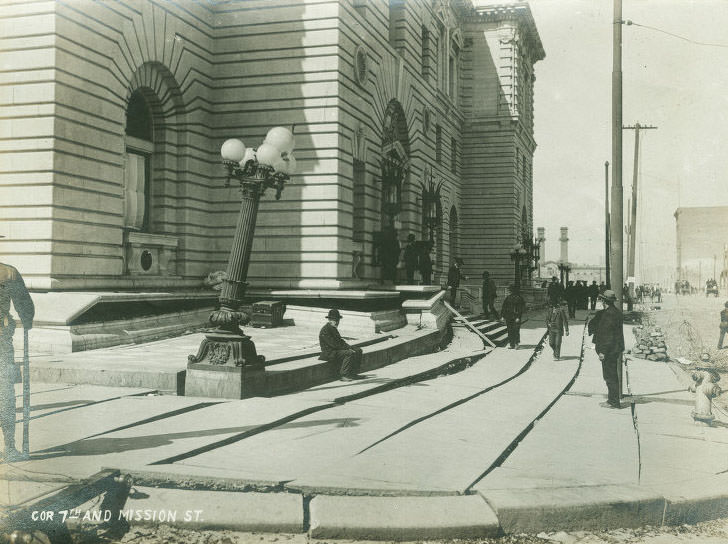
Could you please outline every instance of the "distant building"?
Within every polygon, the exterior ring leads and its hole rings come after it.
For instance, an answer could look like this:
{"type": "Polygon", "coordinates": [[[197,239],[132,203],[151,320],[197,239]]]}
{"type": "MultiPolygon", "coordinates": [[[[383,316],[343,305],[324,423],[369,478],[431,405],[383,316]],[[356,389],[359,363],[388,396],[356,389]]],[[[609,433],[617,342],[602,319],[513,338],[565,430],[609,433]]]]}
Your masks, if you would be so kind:
{"type": "Polygon", "coordinates": [[[182,289],[199,286],[208,273],[225,268],[239,210],[238,188],[225,188],[219,150],[224,140],[239,136],[248,147],[257,147],[273,125],[295,126],[298,169],[278,202],[266,195],[261,202],[248,279],[256,288],[359,289],[379,279],[374,245],[386,221],[384,205],[396,205],[393,219],[402,244],[409,233],[425,238],[422,183],[432,171],[435,184],[442,182],[438,207],[441,223],[435,228],[436,274],[445,274],[455,255],[464,257],[466,273],[475,276],[487,266],[498,277],[512,276],[511,247],[532,232],[532,176],[535,63],[545,56],[528,4],[521,2],[474,7],[472,0],[312,0],[251,2],[142,0],[109,2],[80,1],[6,4],[0,28],[7,45],[0,54],[6,85],[0,99],[4,145],[0,153],[0,233],[9,236],[0,243],[0,260],[19,267],[31,288],[38,290],[182,289]],[[403,184],[385,200],[382,163],[392,159],[405,166],[403,184]]]}
{"type": "Polygon", "coordinates": [[[676,221],[676,279],[687,280],[693,285],[702,287],[708,279],[713,278],[721,282],[723,286],[728,286],[728,206],[714,207],[682,207],[677,209],[674,214],[676,221]]]}

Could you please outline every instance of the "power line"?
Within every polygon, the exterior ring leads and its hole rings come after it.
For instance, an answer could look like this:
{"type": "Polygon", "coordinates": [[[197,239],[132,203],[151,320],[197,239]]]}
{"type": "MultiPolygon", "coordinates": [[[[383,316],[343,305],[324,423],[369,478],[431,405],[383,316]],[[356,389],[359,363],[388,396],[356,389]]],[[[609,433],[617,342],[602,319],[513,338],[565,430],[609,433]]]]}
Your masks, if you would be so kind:
{"type": "Polygon", "coordinates": [[[625,20],[624,23],[629,26],[632,25],[662,33],[681,40],[697,45],[715,47],[728,48],[728,44],[713,43],[705,42],[701,42],[682,36],[654,27],[647,25],[636,23],[630,20],[625,20]]]}

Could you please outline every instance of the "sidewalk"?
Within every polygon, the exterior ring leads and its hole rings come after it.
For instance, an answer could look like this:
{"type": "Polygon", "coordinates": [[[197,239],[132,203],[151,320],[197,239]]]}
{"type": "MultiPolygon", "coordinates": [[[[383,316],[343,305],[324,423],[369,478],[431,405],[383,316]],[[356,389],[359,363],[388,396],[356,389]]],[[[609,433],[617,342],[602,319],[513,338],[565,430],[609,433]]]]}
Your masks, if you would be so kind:
{"type": "MultiPolygon", "coordinates": [[[[74,405],[57,386],[36,394],[47,397],[30,431],[48,433],[37,445],[33,442],[34,460],[10,466],[15,474],[46,473],[82,478],[103,467],[115,467],[135,477],[137,491],[126,504],[132,510],[179,511],[202,507],[204,520],[166,520],[181,526],[305,532],[316,538],[386,539],[475,538],[512,533],[686,523],[728,514],[728,421],[711,428],[695,426],[691,417],[692,395],[668,364],[630,359],[624,379],[632,402],[619,411],[598,406],[607,397],[599,362],[588,337],[583,340],[584,311],[564,340],[561,361],[552,361],[550,348],[539,349],[544,333],[540,318],[533,317],[523,332],[522,349],[484,351],[478,338],[463,329],[445,352],[413,357],[373,371],[362,382],[334,382],[290,395],[234,401],[147,396],[144,389],[118,399],[119,390],[74,389],[74,405]]],[[[44,483],[13,485],[7,491],[28,497],[44,483]]],[[[633,337],[627,327],[624,335],[629,343],[633,337]]]]}

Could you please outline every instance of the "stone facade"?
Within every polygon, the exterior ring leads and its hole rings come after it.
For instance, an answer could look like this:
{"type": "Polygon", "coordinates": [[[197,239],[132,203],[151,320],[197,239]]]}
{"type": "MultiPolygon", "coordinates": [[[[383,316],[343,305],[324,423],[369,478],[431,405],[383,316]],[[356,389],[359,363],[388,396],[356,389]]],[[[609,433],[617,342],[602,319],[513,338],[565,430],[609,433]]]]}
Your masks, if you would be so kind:
{"type": "Polygon", "coordinates": [[[0,21],[2,80],[0,95],[0,234],[0,259],[19,268],[33,290],[196,288],[209,272],[225,268],[239,206],[238,189],[225,186],[219,151],[222,142],[233,136],[256,148],[272,125],[295,126],[297,170],[278,202],[268,196],[261,203],[248,279],[255,287],[328,289],[357,288],[373,283],[380,275],[374,260],[374,234],[384,226],[380,159],[395,152],[407,167],[395,226],[402,241],[411,233],[424,238],[421,183],[430,172],[441,188],[442,222],[436,229],[436,282],[456,255],[464,257],[466,274],[476,277],[486,268],[503,281],[511,275],[510,248],[523,236],[532,234],[533,64],[545,56],[527,4],[523,3],[474,8],[469,0],[379,0],[206,2],[147,0],[116,2],[27,2],[5,1],[0,21]],[[134,125],[148,117],[149,127],[134,125]]]}

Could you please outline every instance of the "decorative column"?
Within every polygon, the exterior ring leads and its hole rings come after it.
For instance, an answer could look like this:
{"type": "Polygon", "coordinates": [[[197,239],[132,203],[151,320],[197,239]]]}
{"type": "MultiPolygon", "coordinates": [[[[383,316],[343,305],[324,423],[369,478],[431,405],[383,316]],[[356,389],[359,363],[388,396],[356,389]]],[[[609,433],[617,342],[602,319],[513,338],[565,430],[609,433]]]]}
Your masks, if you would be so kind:
{"type": "Polygon", "coordinates": [[[292,133],[288,129],[277,127],[269,131],[265,141],[257,150],[247,149],[240,140],[229,140],[224,143],[221,150],[228,177],[226,183],[228,187],[231,178],[238,180],[240,186],[241,204],[226,272],[219,297],[219,308],[211,313],[209,321],[213,328],[206,333],[196,354],[188,356],[188,368],[185,391],[185,395],[233,398],[242,398],[263,393],[258,389],[262,386],[265,358],[258,354],[253,340],[239,327],[249,322],[249,316],[240,309],[244,298],[247,285],[246,281],[253,241],[260,198],[269,187],[276,190],[276,200],[280,198],[285,183],[295,168],[295,160],[291,154],[294,145],[292,133]]]}

